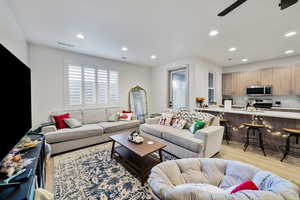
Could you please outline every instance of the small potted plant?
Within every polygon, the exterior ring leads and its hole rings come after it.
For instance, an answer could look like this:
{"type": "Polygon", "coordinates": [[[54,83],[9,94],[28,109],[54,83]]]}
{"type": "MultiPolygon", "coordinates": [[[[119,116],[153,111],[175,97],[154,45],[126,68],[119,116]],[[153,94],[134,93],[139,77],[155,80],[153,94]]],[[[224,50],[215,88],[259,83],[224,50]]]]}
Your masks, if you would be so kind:
{"type": "Polygon", "coordinates": [[[196,99],[196,103],[198,108],[202,108],[203,107],[203,103],[205,99],[206,98],[201,97],[197,97],[196,99]]]}

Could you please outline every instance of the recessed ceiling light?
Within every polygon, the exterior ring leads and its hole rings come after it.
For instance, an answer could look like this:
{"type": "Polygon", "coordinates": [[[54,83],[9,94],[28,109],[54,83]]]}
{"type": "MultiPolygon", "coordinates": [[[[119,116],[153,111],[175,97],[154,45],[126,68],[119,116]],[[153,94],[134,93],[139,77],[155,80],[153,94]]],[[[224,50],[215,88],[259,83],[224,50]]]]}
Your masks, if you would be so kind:
{"type": "Polygon", "coordinates": [[[120,49],[123,51],[128,51],[128,48],[124,46],[120,49]]]}
{"type": "Polygon", "coordinates": [[[248,60],[249,59],[246,58],[242,59],[242,62],[248,62],[248,60]]]}
{"type": "Polygon", "coordinates": [[[296,35],[298,33],[294,31],[292,31],[287,33],[286,32],[285,37],[291,37],[296,35]]]}
{"type": "Polygon", "coordinates": [[[85,39],[85,36],[82,34],[77,34],[76,37],[80,39],[85,39]]]}
{"type": "Polygon", "coordinates": [[[220,33],[216,30],[212,30],[209,32],[209,36],[213,37],[214,36],[218,35],[220,33]]]}
{"type": "Polygon", "coordinates": [[[294,50],[289,50],[285,51],[285,54],[291,54],[295,52],[294,50]]]}
{"type": "Polygon", "coordinates": [[[150,59],[151,58],[153,60],[157,59],[157,56],[155,55],[151,55],[150,59]]]}
{"type": "Polygon", "coordinates": [[[237,48],[236,47],[232,47],[227,50],[232,52],[237,50],[237,48]]]}

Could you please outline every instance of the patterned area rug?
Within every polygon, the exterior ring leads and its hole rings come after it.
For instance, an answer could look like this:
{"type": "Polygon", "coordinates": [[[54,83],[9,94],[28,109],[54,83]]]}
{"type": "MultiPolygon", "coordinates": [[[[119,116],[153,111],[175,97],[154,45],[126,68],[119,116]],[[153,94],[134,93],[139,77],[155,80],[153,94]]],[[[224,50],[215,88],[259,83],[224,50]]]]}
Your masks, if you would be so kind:
{"type": "MultiPolygon", "coordinates": [[[[107,143],[64,154],[54,157],[55,181],[54,180],[55,199],[60,200],[137,200],[152,200],[151,196],[149,192],[150,189],[147,183],[143,188],[138,179],[129,172],[119,163],[115,160],[110,160],[111,143],[107,143]]],[[[169,160],[174,158],[167,153],[163,153],[164,160],[169,160]]]]}

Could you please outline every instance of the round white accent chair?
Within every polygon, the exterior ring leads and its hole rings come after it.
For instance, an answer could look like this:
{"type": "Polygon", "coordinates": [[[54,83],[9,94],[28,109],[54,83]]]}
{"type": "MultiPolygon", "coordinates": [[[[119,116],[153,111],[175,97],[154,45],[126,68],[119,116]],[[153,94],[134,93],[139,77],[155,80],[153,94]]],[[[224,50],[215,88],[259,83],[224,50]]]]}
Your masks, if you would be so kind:
{"type": "Polygon", "coordinates": [[[154,199],[165,200],[299,200],[299,190],[298,186],[270,172],[261,170],[253,166],[241,162],[210,158],[191,158],[189,159],[183,159],[168,161],[162,163],[152,168],[148,181],[150,185],[154,199]],[[252,180],[260,190],[245,190],[232,194],[229,193],[238,185],[247,180],[252,180]]]}

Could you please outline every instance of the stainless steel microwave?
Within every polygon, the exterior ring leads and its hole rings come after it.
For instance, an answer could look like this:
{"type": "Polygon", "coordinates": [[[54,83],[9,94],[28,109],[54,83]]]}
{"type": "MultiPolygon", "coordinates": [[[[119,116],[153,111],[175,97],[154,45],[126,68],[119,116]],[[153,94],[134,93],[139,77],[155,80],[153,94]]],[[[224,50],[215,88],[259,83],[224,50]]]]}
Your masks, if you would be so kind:
{"type": "Polygon", "coordinates": [[[251,87],[247,87],[246,92],[247,95],[252,96],[268,96],[272,95],[272,86],[249,86],[251,87]]]}

